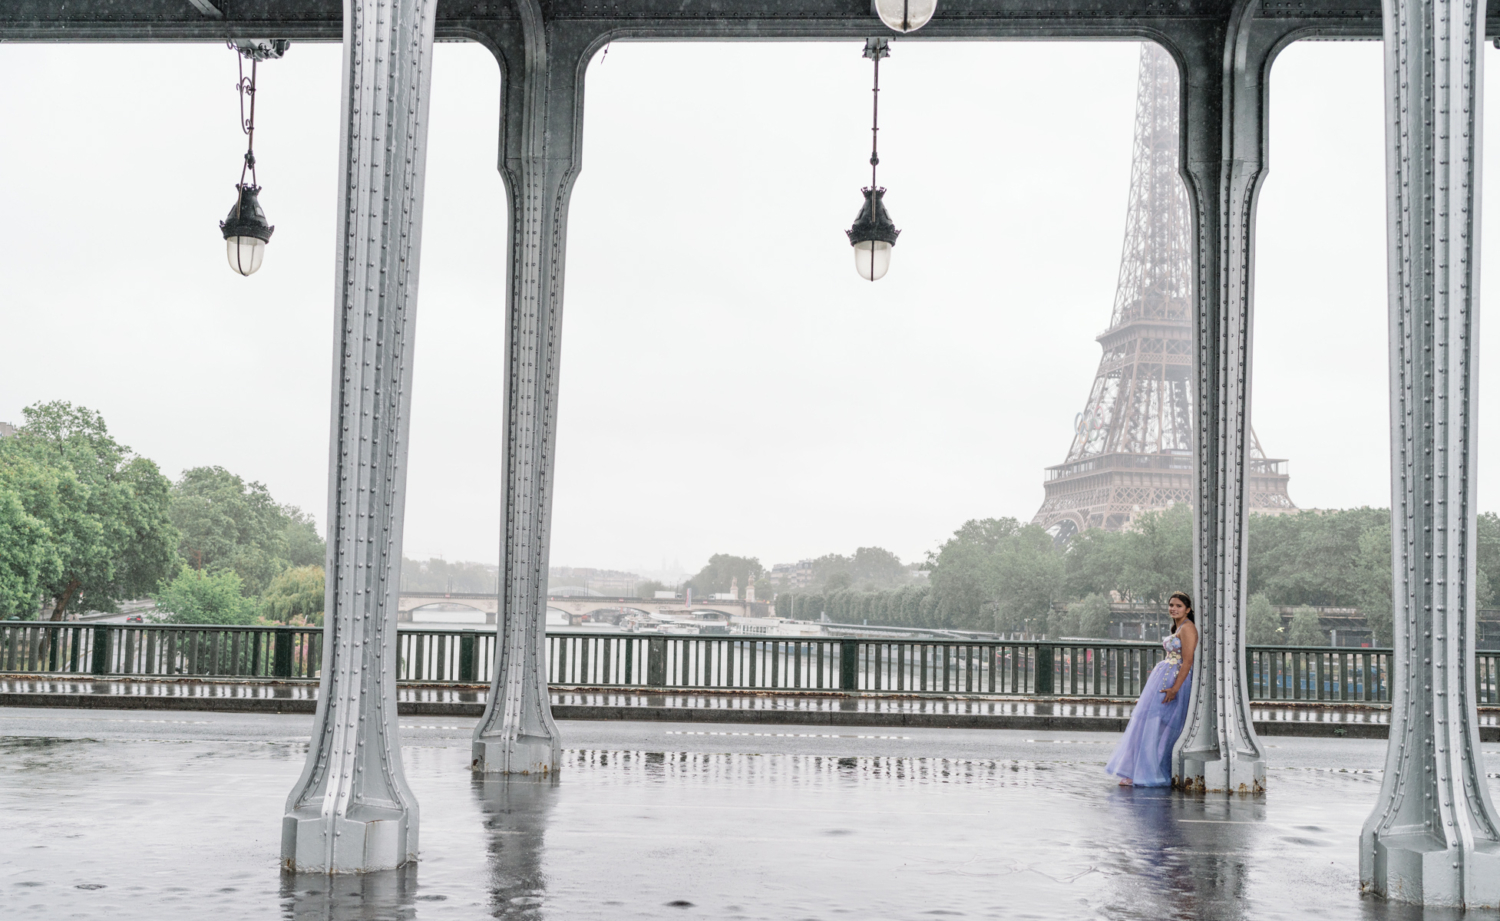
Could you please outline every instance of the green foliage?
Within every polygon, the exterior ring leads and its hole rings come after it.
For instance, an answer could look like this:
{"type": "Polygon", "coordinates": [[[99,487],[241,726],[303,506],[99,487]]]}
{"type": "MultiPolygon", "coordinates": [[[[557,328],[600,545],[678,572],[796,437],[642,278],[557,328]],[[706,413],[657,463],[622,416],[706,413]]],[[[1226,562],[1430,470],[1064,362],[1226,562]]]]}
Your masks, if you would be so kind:
{"type": "Polygon", "coordinates": [[[703,598],[715,593],[728,593],[735,582],[742,591],[764,573],[764,568],[758,559],[734,556],[727,554],[713,554],[703,568],[685,584],[693,590],[696,597],[703,598]]]}
{"type": "Polygon", "coordinates": [[[46,522],[57,520],[58,482],[55,473],[17,452],[0,451],[0,619],[32,619],[38,614],[43,581],[56,580],[62,565],[61,550],[46,522]]]}
{"type": "Polygon", "coordinates": [[[172,488],[171,518],[182,537],[177,550],[188,567],[209,571],[234,570],[241,578],[246,595],[260,595],[281,570],[293,565],[323,565],[323,546],[310,519],[298,509],[279,506],[262,483],[246,481],[221,467],[200,467],[187,470],[172,488]]]}
{"type": "Polygon", "coordinates": [[[243,596],[241,578],[232,570],[210,571],[185,568],[170,582],[163,585],[156,595],[159,622],[177,624],[244,625],[254,621],[255,602],[243,596]]]}
{"type": "Polygon", "coordinates": [[[321,625],[323,618],[325,595],[325,573],[323,565],[307,565],[284,570],[274,578],[261,598],[261,605],[265,618],[289,624],[294,617],[300,617],[305,623],[321,625]]]}
{"type": "Polygon", "coordinates": [[[1371,589],[1365,555],[1363,544],[1372,536],[1384,533],[1384,570],[1390,569],[1389,510],[1365,508],[1336,511],[1310,511],[1291,515],[1255,516],[1250,519],[1248,580],[1250,593],[1264,592],[1278,605],[1355,606],[1371,589]]]}
{"type": "Polygon", "coordinates": [[[14,436],[0,440],[0,455],[5,455],[6,481],[10,525],[19,535],[15,559],[4,565],[12,575],[1,577],[10,587],[9,604],[17,603],[14,593],[50,599],[52,620],[74,610],[113,610],[119,601],[144,596],[178,567],[172,549],[178,538],[168,516],[170,484],[151,461],[134,455],[110,436],[100,413],[59,401],[25,408],[23,425],[14,436]]]}
{"type": "Polygon", "coordinates": [[[1246,625],[1246,643],[1254,645],[1280,645],[1286,643],[1286,637],[1283,631],[1282,618],[1265,594],[1252,595],[1247,606],[1246,625]]]}
{"type": "Polygon", "coordinates": [[[967,521],[932,559],[931,587],[937,595],[938,616],[950,626],[964,629],[1041,632],[1047,629],[1047,619],[1052,603],[1063,595],[1064,561],[1044,529],[1008,518],[967,521]]]}
{"type": "Polygon", "coordinates": [[[1079,635],[1094,638],[1108,638],[1111,624],[1111,614],[1109,600],[1105,595],[1093,592],[1071,606],[1077,610],[1079,625],[1079,635]]]}
{"type": "Polygon", "coordinates": [[[295,506],[284,505],[279,508],[286,520],[283,530],[285,545],[285,560],[293,568],[311,566],[324,567],[326,563],[326,542],[317,532],[316,524],[312,517],[295,506]]]}
{"type": "MultiPolygon", "coordinates": [[[[982,631],[1075,632],[1085,636],[1107,636],[1109,599],[1163,605],[1172,591],[1193,591],[1193,516],[1187,505],[1139,515],[1130,529],[1114,532],[1094,529],[1074,535],[1066,545],[1053,545],[1041,532],[1008,518],[967,521],[929,560],[931,584],[876,592],[858,580],[850,557],[820,557],[813,569],[824,574],[813,591],[779,595],[777,614],[812,620],[825,612],[835,621],[868,623],[982,631]],[[1051,612],[1053,602],[1074,599],[1065,615],[1051,612]]],[[[1249,520],[1249,604],[1247,610],[1247,639],[1251,644],[1328,643],[1314,616],[1294,638],[1295,624],[1283,628],[1276,606],[1356,607],[1366,615],[1377,647],[1392,644],[1391,532],[1388,510],[1360,508],[1276,516],[1252,515],[1249,520]]],[[[1477,534],[1477,592],[1481,607],[1500,606],[1500,514],[1479,515],[1477,534]]]]}
{"type": "Polygon", "coordinates": [[[1079,610],[1076,604],[1065,607],[1055,608],[1048,614],[1046,632],[1049,637],[1055,639],[1065,637],[1077,637],[1081,635],[1079,610]]]}
{"type": "Polygon", "coordinates": [[[1193,516],[1188,504],[1178,503],[1170,508],[1138,515],[1129,531],[1123,532],[1118,554],[1119,584],[1115,587],[1133,600],[1164,605],[1173,591],[1192,592],[1193,516]]]}
{"type": "Polygon", "coordinates": [[[1321,630],[1317,613],[1313,607],[1304,605],[1299,607],[1294,611],[1290,625],[1289,644],[1301,646],[1324,646],[1328,644],[1328,636],[1321,630]]]}

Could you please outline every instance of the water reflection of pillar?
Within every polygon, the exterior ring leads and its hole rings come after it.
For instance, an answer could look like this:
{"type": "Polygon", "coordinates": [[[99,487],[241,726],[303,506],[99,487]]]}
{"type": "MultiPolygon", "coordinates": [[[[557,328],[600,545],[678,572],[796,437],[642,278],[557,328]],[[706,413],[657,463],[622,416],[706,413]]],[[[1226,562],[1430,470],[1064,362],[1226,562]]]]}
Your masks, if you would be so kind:
{"type": "Polygon", "coordinates": [[[1122,789],[1111,798],[1110,809],[1116,827],[1120,862],[1115,894],[1109,907],[1128,917],[1151,918],[1174,917],[1201,917],[1233,921],[1243,916],[1247,869],[1242,851],[1222,846],[1217,839],[1229,829],[1242,836],[1244,825],[1201,821],[1204,812],[1202,800],[1184,798],[1166,789],[1122,789]],[[1199,822],[1185,827],[1183,818],[1198,818],[1199,822]]]}
{"type": "Polygon", "coordinates": [[[414,914],[413,899],[417,886],[417,863],[412,862],[398,869],[357,874],[283,874],[280,892],[285,921],[364,921],[375,918],[410,918],[414,914]]]}
{"type": "Polygon", "coordinates": [[[490,902],[493,916],[520,921],[541,918],[544,905],[546,882],[542,864],[545,831],[559,785],[557,773],[545,777],[477,775],[472,788],[482,810],[488,843],[490,902]]]}

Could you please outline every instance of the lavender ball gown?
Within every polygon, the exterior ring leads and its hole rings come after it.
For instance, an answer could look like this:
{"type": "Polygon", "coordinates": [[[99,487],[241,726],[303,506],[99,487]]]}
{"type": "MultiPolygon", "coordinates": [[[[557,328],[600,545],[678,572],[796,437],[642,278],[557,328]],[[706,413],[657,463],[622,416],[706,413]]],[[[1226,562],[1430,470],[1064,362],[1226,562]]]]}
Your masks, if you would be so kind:
{"type": "Polygon", "coordinates": [[[1148,677],[1123,737],[1106,766],[1106,773],[1131,780],[1135,786],[1170,786],[1172,779],[1171,750],[1183,729],[1188,709],[1191,672],[1174,700],[1165,704],[1162,692],[1175,684],[1182,663],[1181,638],[1173,633],[1162,641],[1167,657],[1156,665],[1148,677]]]}

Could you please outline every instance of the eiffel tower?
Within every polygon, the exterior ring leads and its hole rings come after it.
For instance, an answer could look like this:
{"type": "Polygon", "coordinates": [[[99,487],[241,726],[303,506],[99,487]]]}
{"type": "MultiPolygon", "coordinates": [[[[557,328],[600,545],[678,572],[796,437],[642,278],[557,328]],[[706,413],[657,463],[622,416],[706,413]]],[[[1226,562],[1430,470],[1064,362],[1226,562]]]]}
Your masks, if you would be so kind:
{"type": "MultiPolygon", "coordinates": [[[[1111,325],[1098,339],[1104,351],[1084,410],[1075,417],[1075,436],[1064,463],[1046,469],[1045,500],[1033,520],[1061,540],[1087,528],[1123,529],[1140,513],[1194,500],[1192,363],[1193,257],[1190,213],[1186,190],[1179,174],[1179,78],[1176,64],[1157,44],[1142,43],[1127,224],[1111,325]]],[[[1251,512],[1278,513],[1296,511],[1287,492],[1286,460],[1267,458],[1252,430],[1248,492],[1251,512]]]]}

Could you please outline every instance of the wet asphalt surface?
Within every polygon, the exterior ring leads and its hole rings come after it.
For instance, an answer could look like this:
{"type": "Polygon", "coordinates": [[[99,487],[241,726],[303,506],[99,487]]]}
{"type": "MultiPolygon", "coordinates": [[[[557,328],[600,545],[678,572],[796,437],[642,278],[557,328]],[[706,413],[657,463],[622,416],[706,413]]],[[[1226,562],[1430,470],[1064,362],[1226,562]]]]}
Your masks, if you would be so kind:
{"type": "MultiPolygon", "coordinates": [[[[349,878],[291,876],[278,870],[279,823],[284,801],[302,766],[311,716],[0,708],[0,916],[11,919],[269,919],[341,921],[372,919],[927,919],[931,918],[1142,919],[1500,919],[1495,913],[1426,912],[1359,895],[1356,836],[1378,793],[1384,741],[1271,738],[1267,797],[1184,796],[1158,790],[1120,790],[1100,773],[1117,734],[1012,730],[874,730],[724,725],[563,722],[564,763],[557,782],[476,780],[468,769],[470,718],[402,718],[405,766],[421,807],[421,860],[411,869],[349,878]]],[[[1500,745],[1485,745],[1491,789],[1500,794],[1500,745]]]]}

